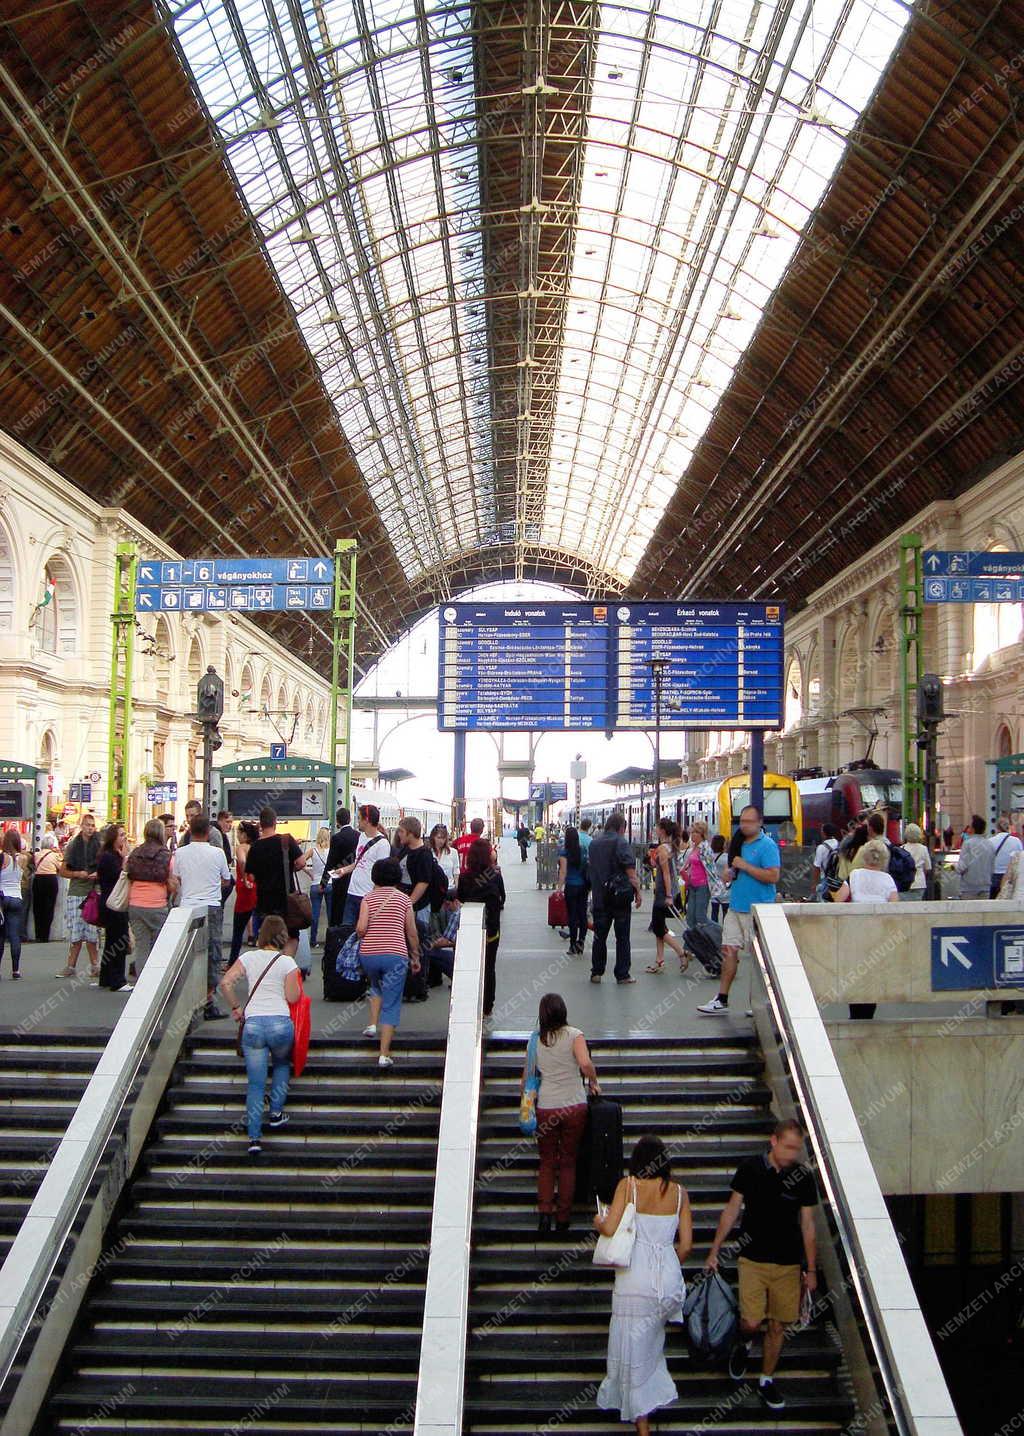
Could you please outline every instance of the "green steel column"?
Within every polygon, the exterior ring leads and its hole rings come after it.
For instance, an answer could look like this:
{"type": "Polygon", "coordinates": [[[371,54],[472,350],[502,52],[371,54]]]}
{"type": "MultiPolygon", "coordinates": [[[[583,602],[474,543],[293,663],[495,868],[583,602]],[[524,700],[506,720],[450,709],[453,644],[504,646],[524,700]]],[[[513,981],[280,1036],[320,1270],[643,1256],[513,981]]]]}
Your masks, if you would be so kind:
{"type": "Polygon", "coordinates": [[[923,652],[923,593],[922,542],[919,534],[906,534],[900,538],[900,604],[901,626],[900,649],[901,671],[901,715],[903,795],[902,812],[903,821],[922,822],[924,807],[924,755],[917,745],[917,693],[924,667],[923,652]]]}
{"type": "MultiPolygon", "coordinates": [[[[335,576],[332,646],[332,668],[330,718],[330,765],[333,772],[343,765],[344,775],[343,803],[349,807],[351,799],[351,736],[354,677],[355,610],[357,553],[355,540],[344,539],[335,542],[335,576]],[[340,700],[344,703],[343,727],[339,735],[338,709],[340,700]],[[343,640],[345,649],[344,687],[342,687],[341,650],[343,640]],[[339,742],[344,746],[344,763],[339,765],[338,756],[339,742]]],[[[335,791],[334,800],[336,806],[339,795],[335,791]]]]}
{"type": "Polygon", "coordinates": [[[116,545],[114,598],[112,614],[112,640],[107,777],[108,783],[108,817],[111,821],[125,822],[129,821],[130,757],[137,551],[135,543],[127,542],[116,545]]]}

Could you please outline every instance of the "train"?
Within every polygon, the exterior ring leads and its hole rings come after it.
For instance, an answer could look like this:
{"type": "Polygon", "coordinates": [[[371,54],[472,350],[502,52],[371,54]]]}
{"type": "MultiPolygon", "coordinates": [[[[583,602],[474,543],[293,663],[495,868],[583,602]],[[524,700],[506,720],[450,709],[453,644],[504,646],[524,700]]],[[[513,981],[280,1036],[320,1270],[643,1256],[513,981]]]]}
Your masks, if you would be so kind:
{"type": "Polygon", "coordinates": [[[891,842],[898,843],[902,840],[902,777],[898,771],[860,762],[841,772],[826,774],[819,770],[801,770],[793,774],[799,794],[803,823],[804,842],[816,846],[822,839],[822,824],[828,820],[843,830],[849,821],[872,809],[883,807],[887,815],[887,836],[891,842]]]}
{"type": "MultiPolygon", "coordinates": [[[[750,775],[741,773],[717,780],[684,784],[663,784],[661,792],[660,816],[670,817],[685,828],[698,817],[707,823],[710,836],[720,832],[728,841],[736,830],[740,811],[750,800],[750,775]]],[[[764,776],[764,826],[782,847],[802,845],[805,840],[800,795],[796,782],[787,776],[767,771],[764,776]]],[[[601,826],[613,811],[622,811],[627,821],[626,837],[632,842],[643,842],[654,830],[654,798],[650,790],[583,805],[580,816],[590,817],[595,827],[601,826]]]]}
{"type": "Polygon", "coordinates": [[[408,795],[399,795],[392,790],[353,785],[351,792],[351,806],[354,817],[360,805],[373,804],[380,809],[382,827],[391,833],[403,817],[415,816],[420,820],[425,837],[438,823],[450,828],[452,820],[451,806],[432,799],[408,795]]]}

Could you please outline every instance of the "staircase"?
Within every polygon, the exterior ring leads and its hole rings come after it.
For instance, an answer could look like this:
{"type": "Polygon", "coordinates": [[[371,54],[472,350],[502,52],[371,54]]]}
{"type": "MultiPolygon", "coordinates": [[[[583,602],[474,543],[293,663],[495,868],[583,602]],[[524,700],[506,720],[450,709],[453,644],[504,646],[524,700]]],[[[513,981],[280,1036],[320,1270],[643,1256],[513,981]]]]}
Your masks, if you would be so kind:
{"type": "Polygon", "coordinates": [[[53,1035],[23,1035],[9,1031],[0,1033],[0,1263],[5,1257],[34,1197],[50,1158],[65,1132],[107,1041],[107,1034],[69,1032],[53,1035]]]}
{"type": "MultiPolygon", "coordinates": [[[[550,1429],[564,1435],[624,1430],[616,1412],[600,1412],[593,1399],[604,1375],[613,1273],[592,1266],[592,1209],[578,1210],[567,1238],[537,1238],[535,1143],[520,1138],[516,1125],[519,1080],[526,1042],[526,1036],[491,1039],[485,1053],[472,1270],[465,1430],[476,1436],[504,1436],[550,1429]]],[[[623,1100],[626,1156],[641,1133],[655,1132],[670,1146],[674,1171],[689,1193],[694,1217],[694,1249],[684,1268],[688,1282],[703,1264],[739,1158],[764,1149],[771,1120],[759,1053],[754,1038],[708,1033],[706,1037],[592,1040],[591,1048],[604,1093],[623,1100]]],[[[742,1395],[724,1373],[690,1358],[681,1327],[669,1326],[666,1346],[669,1368],[680,1398],[651,1422],[657,1432],[723,1431],[732,1436],[754,1436],[769,1427],[778,1436],[842,1431],[854,1410],[841,1370],[841,1353],[833,1330],[822,1323],[788,1340],[778,1375],[788,1406],[775,1417],[764,1411],[751,1384],[742,1395]]]]}
{"type": "Polygon", "coordinates": [[[165,1105],[107,1238],[106,1252],[35,1434],[118,1431],[158,1436],[255,1430],[267,1436],[404,1432],[412,1430],[445,1039],[404,1036],[394,1069],[377,1069],[375,1044],[360,1038],[313,1038],[307,1071],[291,1085],[286,1128],[264,1133],[262,1157],[248,1157],[244,1119],[245,1070],[225,1032],[204,1031],[189,1040],[174,1070],[165,1105]]]}

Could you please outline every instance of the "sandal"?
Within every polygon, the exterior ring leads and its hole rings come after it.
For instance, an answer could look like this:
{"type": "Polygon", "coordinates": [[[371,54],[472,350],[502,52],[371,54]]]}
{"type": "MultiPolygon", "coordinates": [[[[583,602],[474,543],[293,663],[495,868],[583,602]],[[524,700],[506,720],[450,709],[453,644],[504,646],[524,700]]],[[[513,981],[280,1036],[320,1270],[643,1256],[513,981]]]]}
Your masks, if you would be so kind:
{"type": "Polygon", "coordinates": [[[646,973],[651,974],[660,974],[664,969],[664,960],[650,964],[645,969],[646,973]]]}
{"type": "Polygon", "coordinates": [[[680,960],[680,974],[685,974],[690,964],[691,960],[688,956],[686,961],[680,960]]]}
{"type": "Polygon", "coordinates": [[[77,971],[76,967],[68,965],[56,973],[55,976],[58,979],[68,978],[77,976],[77,971]]]}

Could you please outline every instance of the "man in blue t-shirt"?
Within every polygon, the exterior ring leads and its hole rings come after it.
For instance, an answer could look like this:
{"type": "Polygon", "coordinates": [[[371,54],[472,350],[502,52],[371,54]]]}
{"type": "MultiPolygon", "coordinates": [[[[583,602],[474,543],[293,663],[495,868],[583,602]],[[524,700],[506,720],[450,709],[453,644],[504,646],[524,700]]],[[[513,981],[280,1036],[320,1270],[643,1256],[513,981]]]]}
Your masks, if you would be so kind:
{"type": "Polygon", "coordinates": [[[775,842],[762,828],[762,812],[752,804],[741,810],[739,821],[740,834],[730,847],[730,860],[724,876],[730,891],[729,909],[723,924],[722,969],[718,994],[708,1002],[697,1007],[697,1011],[706,1016],[728,1012],[728,994],[737,972],[740,951],[749,950],[752,928],[752,906],[756,903],[774,903],[781,862],[779,850],[775,842]]]}

